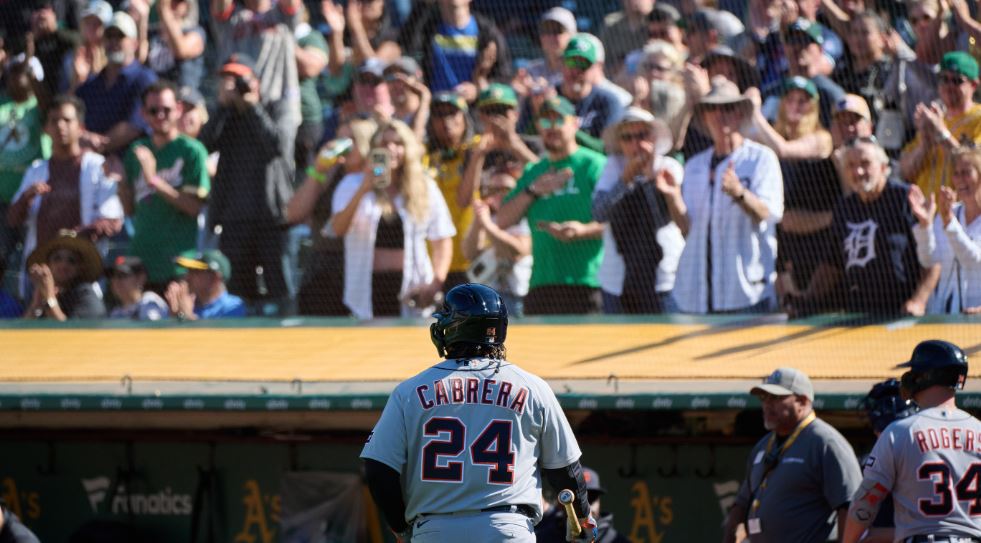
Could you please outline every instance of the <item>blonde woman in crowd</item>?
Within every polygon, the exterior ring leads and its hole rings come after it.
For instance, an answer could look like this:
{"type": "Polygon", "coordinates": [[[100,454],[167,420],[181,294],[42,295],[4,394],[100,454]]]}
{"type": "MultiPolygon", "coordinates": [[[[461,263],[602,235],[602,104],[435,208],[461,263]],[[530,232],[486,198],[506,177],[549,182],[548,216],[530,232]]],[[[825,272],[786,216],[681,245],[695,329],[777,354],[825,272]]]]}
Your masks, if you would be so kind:
{"type": "Polygon", "coordinates": [[[751,131],[748,135],[773,150],[781,160],[823,159],[829,157],[833,148],[831,134],[819,124],[819,101],[817,88],[811,80],[800,76],[785,78],[783,95],[780,100],[776,120],[772,125],[763,114],[758,91],[752,89],[746,93],[753,100],[754,110],[751,120],[751,131]]]}
{"type": "MultiPolygon", "coordinates": [[[[807,78],[797,76],[786,79],[775,122],[772,126],[764,116],[756,99],[751,123],[752,137],[772,149],[779,156],[784,185],[785,206],[783,218],[778,228],[778,249],[777,268],[780,279],[777,284],[778,293],[782,294],[783,286],[792,279],[796,285],[808,284],[824,253],[823,248],[829,239],[833,207],[841,197],[841,185],[830,157],[833,146],[831,134],[820,125],[819,95],[816,85],[807,78]]],[[[758,96],[755,89],[748,92],[752,96],[758,96]]]]}
{"type": "Polygon", "coordinates": [[[921,266],[928,267],[938,263],[942,265],[940,282],[926,310],[931,313],[956,313],[981,314],[981,150],[963,147],[952,152],[952,187],[941,186],[938,198],[932,194],[928,201],[916,185],[911,185],[910,204],[918,223],[913,230],[917,245],[917,256],[921,266]]]}
{"type": "Polygon", "coordinates": [[[379,128],[373,139],[367,162],[362,173],[348,176],[341,181],[333,197],[333,215],[325,230],[329,236],[343,237],[345,256],[343,301],[354,316],[360,319],[383,317],[423,315],[429,312],[447,276],[452,256],[452,239],[456,232],[446,204],[436,183],[425,175],[423,164],[423,148],[410,128],[401,121],[394,120],[379,128]]]}

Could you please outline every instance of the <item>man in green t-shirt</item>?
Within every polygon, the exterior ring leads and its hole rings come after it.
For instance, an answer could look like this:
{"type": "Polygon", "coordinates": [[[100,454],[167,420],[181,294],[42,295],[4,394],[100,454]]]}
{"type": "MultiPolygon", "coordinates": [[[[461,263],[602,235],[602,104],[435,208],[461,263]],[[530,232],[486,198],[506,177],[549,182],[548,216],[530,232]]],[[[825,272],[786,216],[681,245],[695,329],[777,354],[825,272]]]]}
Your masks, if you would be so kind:
{"type": "Polygon", "coordinates": [[[35,159],[50,157],[51,148],[50,139],[43,132],[38,103],[32,89],[30,63],[22,54],[10,61],[6,73],[5,95],[0,98],[0,260],[5,260],[13,249],[17,241],[16,229],[9,228],[5,219],[7,210],[21,185],[26,170],[35,159]]]}
{"type": "Polygon", "coordinates": [[[606,161],[605,156],[576,144],[576,132],[579,126],[574,107],[568,100],[560,96],[547,99],[541,109],[536,124],[546,151],[545,158],[526,167],[514,190],[509,194],[497,217],[498,226],[508,228],[526,216],[532,232],[532,253],[534,261],[525,308],[526,314],[574,314],[597,313],[602,309],[597,273],[602,257],[602,224],[593,220],[591,210],[594,188],[606,161]]]}
{"type": "Polygon", "coordinates": [[[172,260],[180,254],[197,248],[198,228],[198,216],[211,187],[206,168],[207,152],[201,142],[179,133],[178,122],[182,112],[175,85],[168,82],[158,82],[147,88],[142,99],[142,113],[151,129],[151,136],[135,141],[127,152],[124,160],[126,183],[121,184],[119,190],[126,214],[133,217],[134,232],[130,252],[143,260],[148,274],[148,288],[159,293],[180,270],[172,260]]]}

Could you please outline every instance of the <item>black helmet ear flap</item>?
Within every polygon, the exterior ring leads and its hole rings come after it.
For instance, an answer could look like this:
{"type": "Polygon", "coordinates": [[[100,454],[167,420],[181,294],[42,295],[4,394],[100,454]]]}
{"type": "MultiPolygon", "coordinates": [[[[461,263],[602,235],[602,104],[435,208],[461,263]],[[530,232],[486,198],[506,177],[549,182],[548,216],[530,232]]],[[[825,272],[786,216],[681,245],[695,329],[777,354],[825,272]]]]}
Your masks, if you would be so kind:
{"type": "Polygon", "coordinates": [[[438,354],[441,358],[446,358],[446,352],[445,335],[439,321],[438,321],[431,324],[430,329],[432,342],[436,346],[438,354]]]}

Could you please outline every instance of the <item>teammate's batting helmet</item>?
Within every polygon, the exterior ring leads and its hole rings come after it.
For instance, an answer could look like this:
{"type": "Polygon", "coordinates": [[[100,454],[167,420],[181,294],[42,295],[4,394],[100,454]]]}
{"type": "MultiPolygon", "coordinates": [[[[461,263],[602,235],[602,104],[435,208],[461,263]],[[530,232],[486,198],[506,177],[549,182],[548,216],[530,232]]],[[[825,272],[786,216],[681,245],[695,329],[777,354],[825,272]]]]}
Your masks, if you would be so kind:
{"type": "Polygon", "coordinates": [[[440,355],[444,357],[449,346],[459,343],[471,345],[501,345],[505,342],[508,320],[507,308],[500,295],[493,289],[482,284],[468,283],[453,288],[445,295],[443,306],[432,316],[437,319],[431,326],[431,338],[440,355]]]}
{"type": "Polygon", "coordinates": [[[968,371],[968,362],[965,353],[957,346],[949,342],[941,340],[928,340],[920,343],[916,346],[909,361],[899,366],[911,368],[901,376],[902,387],[912,394],[936,385],[959,389],[963,389],[968,371]]]}
{"type": "Polygon", "coordinates": [[[903,399],[900,388],[900,382],[893,377],[882,382],[875,384],[861,403],[861,407],[866,413],[875,431],[880,433],[894,420],[905,418],[914,414],[918,411],[918,406],[910,400],[903,399]]]}

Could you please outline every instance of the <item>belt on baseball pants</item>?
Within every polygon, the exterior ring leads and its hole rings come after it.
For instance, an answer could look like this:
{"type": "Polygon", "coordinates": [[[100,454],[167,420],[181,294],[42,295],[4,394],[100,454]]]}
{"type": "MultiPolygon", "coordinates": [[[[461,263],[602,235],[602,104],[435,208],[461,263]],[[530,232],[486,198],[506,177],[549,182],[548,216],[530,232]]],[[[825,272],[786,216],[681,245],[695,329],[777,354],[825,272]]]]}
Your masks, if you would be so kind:
{"type": "Polygon", "coordinates": [[[459,516],[477,513],[492,512],[519,513],[531,518],[535,518],[535,510],[530,505],[524,504],[516,505],[503,505],[485,508],[477,510],[469,510],[441,513],[420,513],[413,521],[426,517],[433,516],[459,516]]]}
{"type": "Polygon", "coordinates": [[[981,539],[969,536],[963,537],[959,536],[937,535],[917,535],[903,539],[904,543],[977,543],[981,542],[981,539]]]}

